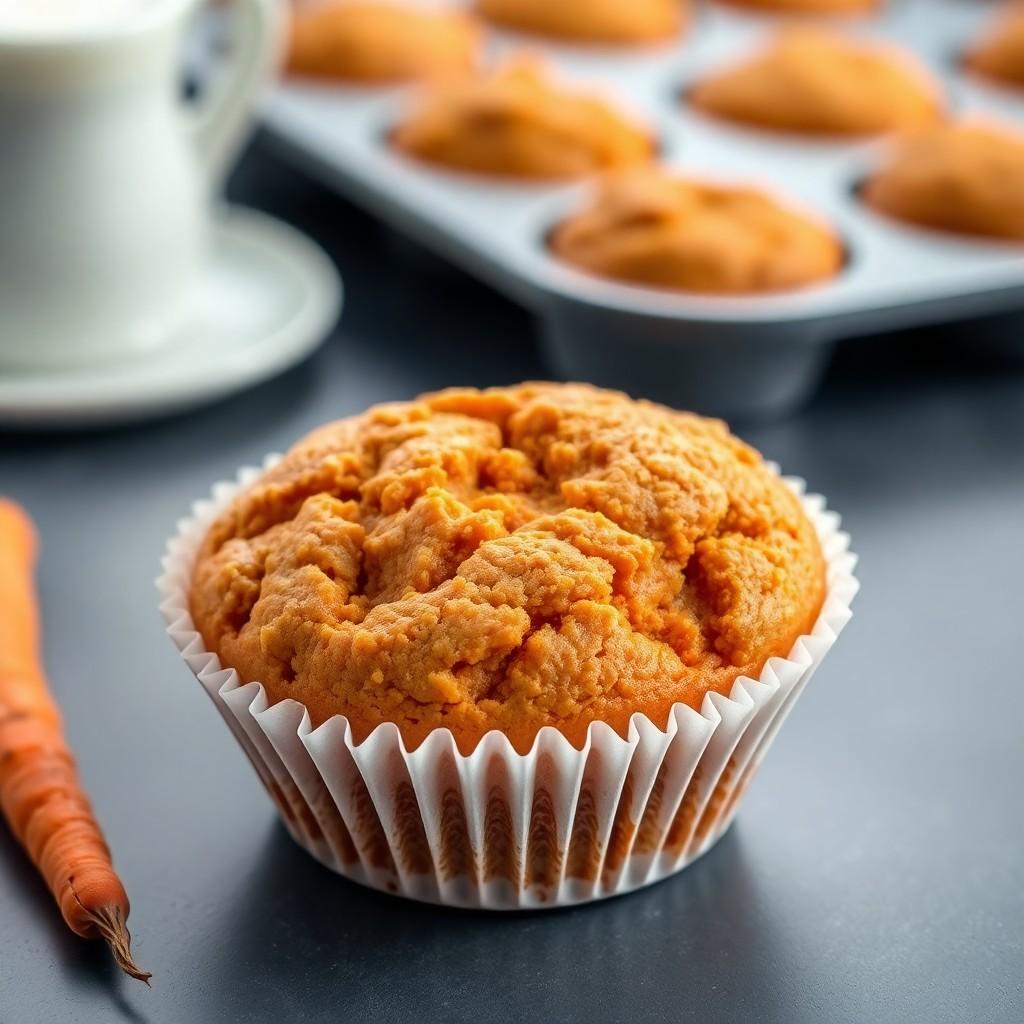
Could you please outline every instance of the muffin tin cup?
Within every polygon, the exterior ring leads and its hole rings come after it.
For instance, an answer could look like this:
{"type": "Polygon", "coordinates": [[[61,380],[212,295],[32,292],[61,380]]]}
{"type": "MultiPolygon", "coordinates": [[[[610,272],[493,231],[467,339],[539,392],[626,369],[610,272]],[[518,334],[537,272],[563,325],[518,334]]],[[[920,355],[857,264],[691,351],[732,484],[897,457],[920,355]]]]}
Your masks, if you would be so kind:
{"type": "MultiPolygon", "coordinates": [[[[689,31],[664,45],[614,48],[551,43],[494,29],[489,32],[489,61],[522,49],[540,52],[567,87],[600,93],[651,129],[662,163],[686,175],[722,183],[753,184],[830,225],[845,247],[846,264],[830,281],[785,292],[726,297],[635,287],[575,271],[554,257],[548,244],[552,227],[587,203],[588,183],[533,183],[451,171],[402,156],[387,141],[418,87],[377,89],[295,79],[282,83],[264,103],[263,118],[283,152],[336,189],[535,312],[552,369],[565,378],[584,380],[714,415],[766,418],[787,412],[813,394],[836,339],[1008,310],[1024,306],[1024,246],[924,229],[876,214],[861,201],[857,186],[878,165],[885,142],[798,136],[747,127],[705,115],[686,100],[692,84],[757,50],[788,19],[708,2],[695,6],[689,31]]],[[[931,69],[953,114],[992,115],[1011,122],[1024,116],[1024,92],[996,87],[963,70],[958,56],[992,13],[987,5],[951,0],[888,0],[877,12],[852,19],[822,19],[838,32],[903,45],[931,69]]]]}
{"type": "Polygon", "coordinates": [[[580,750],[553,728],[542,728],[529,753],[521,756],[501,732],[487,733],[470,756],[460,753],[449,730],[438,729],[413,751],[407,750],[394,723],[380,724],[362,743],[354,743],[349,722],[339,715],[313,729],[306,708],[290,698],[271,705],[260,682],[245,683],[205,648],[190,616],[188,595],[196,554],[211,522],[263,469],[242,468],[235,482],[216,484],[210,499],[197,502],[168,543],[158,584],[167,632],[249,758],[293,839],[322,863],[355,882],[422,901],[469,908],[508,910],[565,906],[625,893],[675,874],[711,848],[732,823],[742,796],[783,720],[850,617],[850,604],[858,588],[848,538],[819,495],[805,495],[803,480],[786,478],[816,528],[827,562],[827,595],[813,630],[797,640],[787,658],[771,657],[758,678],[737,678],[728,696],[710,692],[699,711],[677,703],[662,728],[640,712],[633,715],[625,738],[603,723],[593,723],[580,750]]]}

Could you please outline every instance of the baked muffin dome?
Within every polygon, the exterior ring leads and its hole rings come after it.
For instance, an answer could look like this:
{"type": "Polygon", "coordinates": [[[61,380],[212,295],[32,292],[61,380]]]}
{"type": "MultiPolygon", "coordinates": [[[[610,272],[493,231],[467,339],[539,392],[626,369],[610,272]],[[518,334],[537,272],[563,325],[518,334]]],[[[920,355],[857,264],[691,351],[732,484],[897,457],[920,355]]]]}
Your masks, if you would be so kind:
{"type": "Polygon", "coordinates": [[[987,77],[1013,86],[1024,87],[1024,3],[1016,3],[1004,12],[968,55],[966,62],[969,68],[987,77]]]}
{"type": "Polygon", "coordinates": [[[473,20],[458,11],[423,8],[410,4],[356,0],[334,0],[328,4],[295,9],[292,14],[292,33],[288,58],[288,71],[294,74],[366,83],[398,82],[436,75],[469,71],[477,62],[480,45],[480,32],[473,20]]]}
{"type": "Polygon", "coordinates": [[[695,292],[733,294],[765,292],[793,288],[828,279],[837,273],[843,262],[842,246],[828,228],[784,207],[764,193],[750,188],[720,186],[675,177],[660,169],[646,168],[607,176],[590,206],[560,223],[551,236],[551,248],[560,259],[592,273],[622,281],[695,292]]]}
{"type": "Polygon", "coordinates": [[[757,675],[768,657],[788,654],[796,638],[811,628],[824,598],[824,562],[814,529],[792,491],[720,423],[582,385],[530,384],[506,389],[446,391],[408,403],[379,406],[314,431],[240,495],[210,528],[198,554],[191,589],[191,612],[206,645],[245,680],[261,680],[273,702],[292,696],[307,707],[314,723],[345,714],[359,743],[381,722],[395,722],[411,748],[438,727],[448,727],[465,753],[489,730],[502,730],[523,753],[543,726],[554,726],[579,746],[593,720],[625,732],[633,712],[644,712],[662,727],[676,701],[698,708],[707,692],[727,693],[739,674],[757,675]]]}
{"type": "Polygon", "coordinates": [[[745,7],[761,11],[785,14],[819,14],[826,15],[855,14],[873,11],[882,6],[883,0],[718,0],[733,6],[745,7]]]}
{"type": "Polygon", "coordinates": [[[886,163],[868,179],[861,193],[870,206],[895,218],[920,225],[965,234],[1024,241],[1024,134],[977,119],[948,123],[909,134],[896,140],[886,163]]]}
{"type": "Polygon", "coordinates": [[[847,136],[868,135],[930,123],[938,118],[940,107],[936,90],[922,68],[889,47],[861,43],[836,34],[805,28],[782,32],[768,48],[738,66],[721,71],[698,83],[689,94],[691,104],[709,114],[762,128],[795,133],[847,136]]]}
{"type": "Polygon", "coordinates": [[[496,25],[520,31],[563,40],[594,44],[640,44],[660,41],[676,35],[685,23],[687,0],[550,0],[477,0],[475,7],[481,15],[496,25]]]}
{"type": "Polygon", "coordinates": [[[543,74],[540,62],[519,57],[476,77],[434,83],[393,133],[391,142],[398,149],[418,159],[456,169],[503,176],[540,179],[569,179],[603,168],[632,164],[650,159],[654,150],[651,137],[599,98],[562,91],[543,74]]]}

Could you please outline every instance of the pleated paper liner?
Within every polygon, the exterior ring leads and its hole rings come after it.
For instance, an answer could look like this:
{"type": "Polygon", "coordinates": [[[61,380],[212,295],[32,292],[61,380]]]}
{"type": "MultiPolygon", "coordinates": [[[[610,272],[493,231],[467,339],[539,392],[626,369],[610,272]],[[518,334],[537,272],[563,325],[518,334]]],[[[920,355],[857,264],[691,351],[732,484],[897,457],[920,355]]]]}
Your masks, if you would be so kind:
{"type": "Polygon", "coordinates": [[[448,729],[438,729],[412,753],[406,750],[395,724],[383,724],[357,746],[346,719],[338,715],[313,730],[305,708],[291,699],[270,705],[261,683],[244,684],[206,648],[190,617],[188,595],[196,553],[212,519],[263,470],[242,468],[235,483],[217,483],[209,500],[197,502],[168,544],[158,585],[168,633],[247,754],[294,839],[325,865],[358,883],[421,900],[465,907],[505,909],[563,906],[627,892],[677,872],[712,847],[730,825],[745,790],[791,707],[851,616],[850,603],[857,590],[848,538],[820,496],[804,494],[803,480],[786,478],[817,530],[827,561],[827,596],[812,631],[798,639],[787,658],[770,658],[758,679],[738,678],[728,696],[708,693],[699,712],[677,703],[662,730],[643,714],[634,714],[625,739],[603,723],[593,723],[580,751],[553,728],[542,729],[528,755],[517,754],[503,733],[488,732],[471,755],[460,754],[448,729]]]}

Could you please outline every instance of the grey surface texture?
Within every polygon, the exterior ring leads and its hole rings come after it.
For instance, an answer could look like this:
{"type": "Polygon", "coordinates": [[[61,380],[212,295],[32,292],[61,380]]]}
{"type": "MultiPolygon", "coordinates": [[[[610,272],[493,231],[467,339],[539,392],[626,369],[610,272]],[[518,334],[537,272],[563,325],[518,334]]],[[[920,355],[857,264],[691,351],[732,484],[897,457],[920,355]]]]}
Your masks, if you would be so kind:
{"type": "Polygon", "coordinates": [[[729,833],[711,854],[677,877],[640,893],[576,910],[503,916],[437,910],[373,893],[336,878],[291,843],[244,757],[163,633],[152,581],[173,523],[211,484],[330,418],[448,384],[495,384],[544,375],[529,316],[285,169],[258,142],[234,178],[234,198],[283,215],[322,240],[344,272],[349,303],[342,323],[318,355],[277,381],[190,416],[105,433],[0,435],[0,490],[26,503],[40,526],[46,662],[84,775],[130,893],[138,959],[155,973],[152,991],[118,976],[101,948],[68,935],[42,885],[10,838],[0,832],[0,1024],[99,1022],[514,1022],[518,1021],[1015,1022],[1024,1019],[1024,689],[1021,678],[1024,487],[1024,368],[989,350],[1024,334],[1019,318],[844,344],[813,406],[784,422],[736,429],[789,472],[805,476],[842,514],[861,559],[855,617],[784,728],[729,833]]]}

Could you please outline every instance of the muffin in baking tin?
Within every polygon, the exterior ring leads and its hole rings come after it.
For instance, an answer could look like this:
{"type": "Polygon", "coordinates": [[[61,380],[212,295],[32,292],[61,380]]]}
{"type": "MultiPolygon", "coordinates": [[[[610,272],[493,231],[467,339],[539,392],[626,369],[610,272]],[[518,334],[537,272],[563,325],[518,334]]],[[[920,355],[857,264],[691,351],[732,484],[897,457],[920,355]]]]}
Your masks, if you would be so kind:
{"type": "Polygon", "coordinates": [[[469,71],[478,61],[482,36],[475,22],[460,11],[429,8],[386,0],[330,0],[326,3],[293,10],[287,64],[289,74],[355,83],[372,84],[391,83],[469,71]]]}
{"type": "Polygon", "coordinates": [[[686,98],[699,110],[721,118],[764,129],[816,136],[864,136],[933,123],[941,115],[942,105],[937,86],[915,59],[891,46],[865,42],[816,28],[801,27],[783,31],[763,49],[740,63],[711,73],[691,87],[686,98]]]}
{"type": "Polygon", "coordinates": [[[687,178],[656,168],[645,168],[606,176],[589,205],[558,223],[550,238],[551,250],[559,259],[594,274],[614,280],[689,292],[742,295],[790,289],[827,280],[840,271],[844,256],[840,240],[827,226],[786,206],[759,189],[715,184],[687,178]]]}
{"type": "Polygon", "coordinates": [[[482,17],[497,26],[559,40],[585,44],[618,45],[644,44],[663,41],[677,35],[685,25],[689,12],[689,0],[538,0],[476,0],[475,9],[482,17]]]}
{"type": "Polygon", "coordinates": [[[654,153],[653,136],[601,97],[571,90],[554,81],[540,60],[521,54],[477,76],[439,81],[421,91],[391,135],[392,146],[415,159],[454,169],[504,177],[546,180],[569,179],[607,168],[646,162],[654,153]]]}
{"type": "Polygon", "coordinates": [[[1024,3],[1017,2],[1008,6],[966,54],[966,64],[968,68],[996,82],[1018,88],[1024,88],[1024,3]]]}
{"type": "Polygon", "coordinates": [[[901,221],[961,234],[1024,242],[1024,132],[1000,123],[976,118],[943,123],[895,138],[881,165],[868,176],[861,193],[868,205],[901,221]]]}

